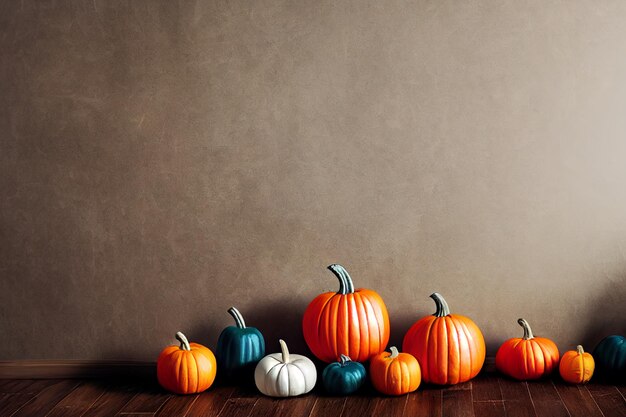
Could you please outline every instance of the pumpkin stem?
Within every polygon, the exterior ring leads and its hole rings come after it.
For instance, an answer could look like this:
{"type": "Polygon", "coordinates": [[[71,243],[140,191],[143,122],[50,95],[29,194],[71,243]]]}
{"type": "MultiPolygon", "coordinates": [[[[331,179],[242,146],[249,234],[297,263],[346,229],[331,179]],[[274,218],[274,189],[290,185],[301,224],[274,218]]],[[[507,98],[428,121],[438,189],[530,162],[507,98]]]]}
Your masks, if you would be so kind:
{"type": "Polygon", "coordinates": [[[182,350],[190,351],[191,349],[188,340],[185,335],[181,332],[177,332],[175,336],[177,340],[179,340],[181,344],[180,347],[181,351],[182,350]]]}
{"type": "Polygon", "coordinates": [[[399,353],[398,349],[394,346],[392,346],[391,348],[390,346],[391,355],[388,357],[392,359],[396,358],[399,354],[399,353]]]}
{"type": "Polygon", "coordinates": [[[245,322],[241,313],[233,306],[228,309],[228,312],[234,319],[238,328],[242,329],[246,328],[245,322]]]}
{"type": "Polygon", "coordinates": [[[284,340],[280,339],[279,338],[280,347],[281,345],[282,358],[282,362],[284,363],[288,363],[290,362],[289,351],[287,345],[284,340]]]}
{"type": "Polygon", "coordinates": [[[337,264],[332,264],[328,266],[329,270],[333,272],[340,282],[340,287],[337,293],[343,295],[351,293],[354,293],[354,286],[351,278],[347,271],[341,265],[337,264]]]}
{"type": "Polygon", "coordinates": [[[351,361],[350,357],[346,355],[342,354],[340,356],[340,362],[341,366],[345,366],[347,363],[351,361]]]}
{"type": "Polygon", "coordinates": [[[583,345],[577,345],[577,348],[576,349],[579,355],[580,355],[584,354],[584,350],[582,346],[583,345]]]}
{"type": "Polygon", "coordinates": [[[535,337],[534,336],[531,329],[529,324],[525,319],[521,318],[519,319],[518,320],[518,324],[523,327],[524,331],[523,339],[526,340],[532,339],[535,337]]]}
{"type": "Polygon", "coordinates": [[[450,311],[449,307],[447,303],[440,293],[435,292],[429,296],[435,301],[436,305],[436,311],[433,315],[436,317],[444,317],[451,314],[450,311]]]}

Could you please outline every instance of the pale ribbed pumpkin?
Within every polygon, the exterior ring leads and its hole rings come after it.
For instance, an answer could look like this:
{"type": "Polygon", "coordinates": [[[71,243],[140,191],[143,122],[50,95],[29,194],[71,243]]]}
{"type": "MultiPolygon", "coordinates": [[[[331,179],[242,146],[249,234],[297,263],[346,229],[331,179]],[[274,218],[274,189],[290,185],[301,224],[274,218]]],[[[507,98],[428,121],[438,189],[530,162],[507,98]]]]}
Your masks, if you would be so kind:
{"type": "Polygon", "coordinates": [[[288,397],[301,395],[307,393],[312,390],[315,385],[317,378],[317,372],[315,366],[311,360],[304,356],[290,353],[286,344],[283,340],[279,340],[281,348],[281,353],[273,353],[263,358],[257,365],[254,373],[255,383],[260,392],[268,396],[277,397],[288,397]]]}

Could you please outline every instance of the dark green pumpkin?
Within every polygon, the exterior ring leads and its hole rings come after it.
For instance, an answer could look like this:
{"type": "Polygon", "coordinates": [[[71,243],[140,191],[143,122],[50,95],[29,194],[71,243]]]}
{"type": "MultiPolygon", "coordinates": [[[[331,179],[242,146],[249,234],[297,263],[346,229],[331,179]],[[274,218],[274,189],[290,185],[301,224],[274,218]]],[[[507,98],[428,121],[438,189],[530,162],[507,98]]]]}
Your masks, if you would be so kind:
{"type": "Polygon", "coordinates": [[[218,365],[218,375],[227,379],[242,378],[251,379],[253,374],[254,367],[265,356],[265,342],[263,336],[259,330],[253,327],[246,327],[245,322],[241,314],[235,307],[231,307],[228,312],[235,320],[237,326],[229,326],[222,331],[219,337],[216,352],[216,357],[218,365]]]}
{"type": "Polygon", "coordinates": [[[349,357],[342,354],[339,362],[335,362],[328,365],[324,370],[322,376],[323,384],[327,392],[333,395],[348,395],[357,391],[363,384],[366,378],[366,371],[364,366],[360,363],[351,361],[349,357]]]}
{"type": "Polygon", "coordinates": [[[625,381],[626,379],[626,337],[618,335],[612,335],[604,338],[595,348],[592,355],[595,361],[598,373],[607,377],[625,381]]]}

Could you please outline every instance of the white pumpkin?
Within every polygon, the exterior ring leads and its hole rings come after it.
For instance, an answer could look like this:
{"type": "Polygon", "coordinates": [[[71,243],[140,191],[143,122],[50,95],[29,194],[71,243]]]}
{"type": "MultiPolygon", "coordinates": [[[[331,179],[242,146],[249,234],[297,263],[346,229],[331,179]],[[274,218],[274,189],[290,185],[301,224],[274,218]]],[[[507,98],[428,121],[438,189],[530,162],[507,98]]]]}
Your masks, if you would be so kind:
{"type": "Polygon", "coordinates": [[[260,392],[266,395],[274,397],[285,397],[296,396],[307,393],[314,388],[317,378],[317,372],[315,366],[311,360],[304,356],[289,353],[286,343],[281,339],[279,341],[282,353],[274,353],[266,356],[257,364],[254,375],[255,379],[255,383],[260,392]]]}

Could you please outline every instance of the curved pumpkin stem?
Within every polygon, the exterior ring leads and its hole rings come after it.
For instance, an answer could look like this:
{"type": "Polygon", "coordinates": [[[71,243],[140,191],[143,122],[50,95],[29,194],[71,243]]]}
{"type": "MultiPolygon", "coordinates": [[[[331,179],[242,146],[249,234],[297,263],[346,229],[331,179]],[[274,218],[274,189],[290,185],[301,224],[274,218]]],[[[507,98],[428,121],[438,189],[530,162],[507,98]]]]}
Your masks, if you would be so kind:
{"type": "Polygon", "coordinates": [[[177,340],[179,340],[181,344],[179,349],[189,351],[191,350],[190,345],[187,338],[186,337],[182,332],[177,332],[175,336],[177,340]]]}
{"type": "Polygon", "coordinates": [[[577,345],[577,348],[576,349],[578,354],[580,355],[584,354],[584,350],[582,346],[583,345],[577,345]]]}
{"type": "Polygon", "coordinates": [[[444,317],[451,314],[450,311],[449,307],[447,303],[441,294],[435,292],[429,296],[435,301],[436,305],[436,311],[433,315],[436,317],[444,317]]]}
{"type": "Polygon", "coordinates": [[[282,362],[285,363],[289,363],[290,361],[289,351],[287,345],[285,341],[281,339],[279,339],[282,355],[282,362]]]}
{"type": "Polygon", "coordinates": [[[391,348],[390,346],[391,355],[388,357],[392,359],[396,358],[399,354],[399,353],[398,349],[394,346],[392,346],[391,348]]]}
{"type": "Polygon", "coordinates": [[[341,366],[345,366],[347,363],[351,361],[350,357],[346,355],[342,354],[340,356],[340,362],[341,366]]]}
{"type": "Polygon", "coordinates": [[[343,295],[347,294],[354,293],[354,286],[351,278],[347,271],[341,265],[337,264],[332,264],[328,266],[329,270],[333,272],[340,282],[340,287],[337,293],[343,295]]]}
{"type": "Polygon", "coordinates": [[[238,328],[242,329],[246,328],[245,322],[241,313],[233,306],[228,309],[228,312],[234,319],[238,328]]]}
{"type": "Polygon", "coordinates": [[[521,318],[519,319],[518,320],[518,324],[523,327],[524,331],[523,339],[526,340],[532,339],[535,337],[534,336],[531,329],[529,324],[525,319],[521,318]]]}

